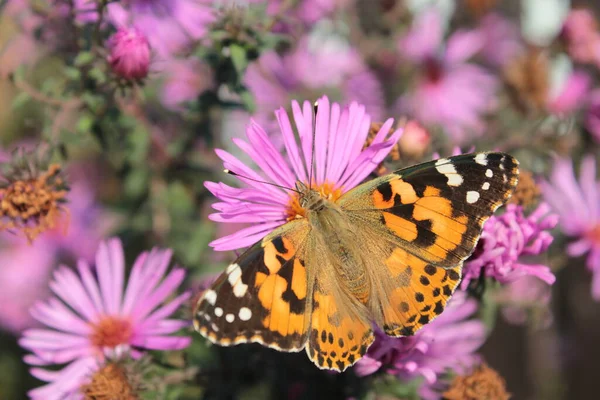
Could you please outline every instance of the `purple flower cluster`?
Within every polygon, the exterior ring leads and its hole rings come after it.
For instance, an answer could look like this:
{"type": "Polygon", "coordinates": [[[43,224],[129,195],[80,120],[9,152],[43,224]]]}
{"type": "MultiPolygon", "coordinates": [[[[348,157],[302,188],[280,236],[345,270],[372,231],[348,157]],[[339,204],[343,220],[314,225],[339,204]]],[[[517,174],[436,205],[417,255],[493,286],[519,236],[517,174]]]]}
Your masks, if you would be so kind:
{"type": "Polygon", "coordinates": [[[533,212],[526,216],[522,207],[514,204],[507,205],[504,213],[499,216],[492,216],[485,224],[480,241],[474,255],[464,265],[461,287],[466,288],[472,280],[476,280],[483,276],[493,278],[502,283],[508,283],[530,274],[549,284],[553,284],[556,278],[547,265],[526,263],[520,258],[528,256],[538,255],[546,251],[553,240],[549,230],[555,227],[558,222],[558,215],[549,213],[551,207],[542,203],[533,212]]]}
{"type": "Polygon", "coordinates": [[[369,375],[381,369],[404,380],[412,380],[418,378],[424,378],[419,388],[419,393],[423,399],[439,399],[439,390],[444,388],[446,373],[451,370],[459,374],[466,372],[479,361],[479,356],[473,353],[484,343],[486,335],[485,328],[482,322],[476,319],[472,319],[478,308],[477,301],[467,298],[466,293],[459,291],[453,296],[443,314],[417,332],[414,336],[398,338],[392,338],[377,330],[375,341],[368,351],[366,356],[359,360],[355,368],[357,375],[362,376],[369,375]]]}

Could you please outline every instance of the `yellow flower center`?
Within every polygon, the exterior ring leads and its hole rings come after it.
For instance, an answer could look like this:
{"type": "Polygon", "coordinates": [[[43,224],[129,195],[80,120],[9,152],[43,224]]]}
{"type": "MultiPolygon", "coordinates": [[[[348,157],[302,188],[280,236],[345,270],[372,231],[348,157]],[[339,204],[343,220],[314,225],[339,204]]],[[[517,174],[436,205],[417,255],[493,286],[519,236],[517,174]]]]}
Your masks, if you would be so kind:
{"type": "MultiPolygon", "coordinates": [[[[300,197],[298,193],[293,192],[290,196],[290,200],[287,207],[287,221],[291,221],[300,218],[306,218],[306,210],[301,206],[300,201],[300,197]]],[[[322,197],[326,199],[334,202],[338,200],[343,193],[341,188],[335,188],[334,184],[326,182],[324,184],[317,186],[310,187],[311,189],[317,191],[322,197]]]]}
{"type": "Polygon", "coordinates": [[[106,347],[113,348],[119,345],[128,343],[132,335],[132,328],[130,322],[127,320],[112,316],[105,316],[98,323],[93,325],[94,330],[90,338],[93,345],[100,349],[106,347]]]}

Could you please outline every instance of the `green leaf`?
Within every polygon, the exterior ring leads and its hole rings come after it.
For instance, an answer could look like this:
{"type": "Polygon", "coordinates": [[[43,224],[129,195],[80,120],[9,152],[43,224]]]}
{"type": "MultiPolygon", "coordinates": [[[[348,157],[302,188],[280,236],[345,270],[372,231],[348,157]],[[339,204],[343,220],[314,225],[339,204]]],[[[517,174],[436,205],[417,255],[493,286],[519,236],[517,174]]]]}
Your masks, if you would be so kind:
{"type": "Polygon", "coordinates": [[[79,53],[78,53],[74,61],[74,65],[77,66],[83,66],[89,64],[93,61],[94,61],[95,57],[93,53],[88,51],[83,51],[79,53]]]}
{"type": "Polygon", "coordinates": [[[243,47],[237,44],[233,44],[229,47],[230,51],[230,56],[233,64],[238,74],[238,75],[242,76],[247,66],[248,62],[247,58],[246,51],[243,47]]]}
{"type": "Polygon", "coordinates": [[[89,133],[94,123],[94,116],[87,113],[86,113],[82,115],[81,116],[77,122],[76,126],[76,130],[78,133],[85,134],[89,133]]]}
{"type": "Polygon", "coordinates": [[[126,177],[124,183],[125,194],[129,197],[134,198],[138,198],[142,196],[147,191],[149,182],[149,171],[144,168],[134,168],[126,177]]]}
{"type": "Polygon", "coordinates": [[[253,113],[255,110],[255,100],[253,95],[247,90],[243,90],[240,94],[241,101],[248,112],[253,113]]]}
{"type": "Polygon", "coordinates": [[[29,94],[25,92],[22,92],[15,96],[12,102],[12,107],[13,109],[17,109],[23,106],[27,103],[28,103],[31,98],[29,94]]]}
{"type": "Polygon", "coordinates": [[[79,69],[74,67],[65,67],[63,70],[66,77],[72,81],[76,81],[80,79],[81,77],[81,73],[79,69]]]}
{"type": "Polygon", "coordinates": [[[138,124],[127,137],[129,144],[128,155],[128,159],[131,163],[135,165],[139,165],[145,163],[147,159],[147,155],[150,147],[150,138],[148,133],[146,129],[142,126],[138,124]]]}
{"type": "Polygon", "coordinates": [[[96,68],[92,68],[89,72],[89,76],[99,83],[99,84],[103,84],[107,81],[107,77],[105,73],[102,69],[95,67],[96,68]]]}

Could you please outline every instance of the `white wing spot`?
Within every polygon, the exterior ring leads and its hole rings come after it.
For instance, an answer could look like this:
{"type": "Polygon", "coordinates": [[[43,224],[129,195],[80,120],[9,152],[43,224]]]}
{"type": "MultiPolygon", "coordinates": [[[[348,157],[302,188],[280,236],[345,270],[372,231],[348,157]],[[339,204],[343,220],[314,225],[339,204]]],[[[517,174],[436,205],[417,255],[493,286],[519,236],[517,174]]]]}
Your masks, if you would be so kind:
{"type": "Polygon", "coordinates": [[[242,307],[239,311],[238,315],[239,317],[242,321],[247,321],[252,317],[252,313],[250,309],[246,307],[242,307]]]}
{"type": "Polygon", "coordinates": [[[211,329],[212,327],[213,331],[218,332],[219,330],[218,326],[214,323],[211,323],[211,329]]]}
{"type": "Polygon", "coordinates": [[[482,186],[483,191],[484,190],[488,190],[490,188],[490,184],[489,182],[485,182],[482,186]]]}
{"type": "Polygon", "coordinates": [[[493,173],[491,169],[487,169],[485,173],[486,177],[491,178],[493,177],[493,173]]]}
{"type": "Polygon", "coordinates": [[[485,166],[487,165],[487,158],[486,154],[482,153],[480,153],[475,156],[475,162],[478,164],[485,166]]]}
{"type": "Polygon", "coordinates": [[[225,273],[228,273],[228,282],[232,285],[234,295],[238,298],[243,297],[246,293],[248,286],[241,281],[241,277],[242,273],[240,266],[235,263],[228,266],[225,273]]]}
{"type": "Polygon", "coordinates": [[[446,159],[440,159],[435,163],[436,167],[436,170],[440,173],[444,175],[448,178],[448,185],[453,186],[459,186],[463,183],[463,179],[461,175],[457,173],[457,172],[453,164],[446,159]]]}
{"type": "Polygon", "coordinates": [[[225,317],[226,321],[230,323],[232,323],[233,322],[235,318],[233,314],[227,314],[225,317]]]}
{"type": "Polygon", "coordinates": [[[473,204],[473,203],[477,202],[480,197],[479,193],[475,191],[468,191],[467,193],[466,200],[469,204],[473,204]]]}
{"type": "Polygon", "coordinates": [[[217,293],[213,290],[207,290],[204,295],[204,298],[209,304],[214,305],[216,301],[217,297],[217,293]]]}
{"type": "Polygon", "coordinates": [[[223,309],[221,307],[217,307],[214,309],[214,313],[217,317],[221,317],[223,314],[223,309]]]}

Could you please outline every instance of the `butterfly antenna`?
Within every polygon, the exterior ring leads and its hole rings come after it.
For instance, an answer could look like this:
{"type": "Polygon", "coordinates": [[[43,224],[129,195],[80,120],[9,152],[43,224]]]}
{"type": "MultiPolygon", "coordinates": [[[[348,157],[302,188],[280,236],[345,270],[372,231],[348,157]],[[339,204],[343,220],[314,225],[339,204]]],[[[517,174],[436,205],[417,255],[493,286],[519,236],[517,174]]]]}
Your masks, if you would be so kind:
{"type": "Polygon", "coordinates": [[[227,174],[256,182],[277,187],[282,189],[291,191],[300,194],[298,190],[288,187],[280,185],[270,182],[259,180],[242,175],[227,169],[223,171],[227,174]]]}
{"type": "Polygon", "coordinates": [[[318,100],[315,102],[313,106],[314,110],[314,114],[315,120],[313,128],[313,134],[311,148],[311,162],[309,174],[309,189],[311,188],[312,184],[312,180],[314,168],[315,160],[315,153],[316,131],[316,121],[318,109],[318,100]]]}

